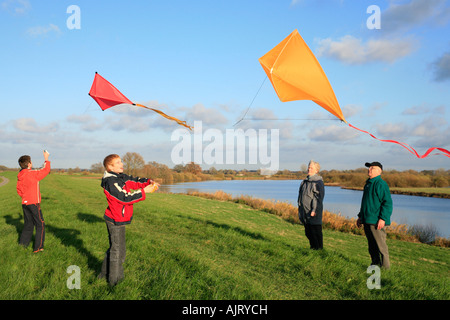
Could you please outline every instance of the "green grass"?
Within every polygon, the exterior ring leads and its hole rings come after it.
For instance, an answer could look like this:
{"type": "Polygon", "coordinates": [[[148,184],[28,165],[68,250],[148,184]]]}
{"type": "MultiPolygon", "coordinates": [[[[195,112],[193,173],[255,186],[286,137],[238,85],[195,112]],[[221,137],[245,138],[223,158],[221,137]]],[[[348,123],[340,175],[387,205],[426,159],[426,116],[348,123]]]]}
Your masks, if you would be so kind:
{"type": "Polygon", "coordinates": [[[104,253],[108,247],[107,231],[103,218],[106,202],[98,179],[51,174],[41,182],[43,216],[46,222],[45,252],[33,255],[31,245],[25,249],[18,245],[18,238],[23,226],[23,220],[20,200],[15,190],[16,172],[4,172],[11,182],[0,188],[0,224],[2,256],[0,267],[0,299],[83,299],[222,300],[373,299],[409,300],[413,299],[446,300],[450,298],[449,281],[450,249],[388,239],[391,258],[391,271],[381,271],[381,289],[368,290],[366,282],[369,275],[366,271],[370,261],[365,237],[336,231],[324,230],[324,251],[311,251],[302,226],[285,221],[279,217],[235,203],[219,201],[184,195],[155,193],[149,196],[147,200],[136,204],[133,223],[126,227],[127,253],[125,265],[125,280],[111,289],[104,280],[97,279],[104,253]],[[69,276],[66,271],[72,264],[81,268],[81,289],[68,289],[66,283],[69,276]]]}
{"type": "Polygon", "coordinates": [[[414,187],[407,188],[393,187],[392,186],[391,191],[396,191],[408,193],[422,193],[426,195],[427,194],[437,194],[450,195],[450,189],[449,187],[443,188],[412,188],[414,187]]]}

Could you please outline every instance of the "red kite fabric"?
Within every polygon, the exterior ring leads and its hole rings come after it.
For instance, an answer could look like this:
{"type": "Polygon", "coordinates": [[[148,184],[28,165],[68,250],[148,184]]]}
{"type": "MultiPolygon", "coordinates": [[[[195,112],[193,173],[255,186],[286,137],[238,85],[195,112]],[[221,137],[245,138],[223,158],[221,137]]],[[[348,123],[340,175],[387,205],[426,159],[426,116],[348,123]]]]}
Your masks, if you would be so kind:
{"type": "Polygon", "coordinates": [[[131,101],[109,82],[104,78],[96,72],[93,83],[89,92],[89,94],[98,104],[103,111],[111,107],[115,106],[119,104],[129,104],[151,110],[170,120],[172,120],[185,127],[192,130],[192,127],[186,124],[186,122],[173,117],[167,115],[161,111],[153,108],[148,107],[144,105],[138,104],[131,101]]]}
{"type": "Polygon", "coordinates": [[[109,108],[119,104],[133,104],[133,102],[131,101],[109,82],[107,80],[97,73],[96,72],[92,86],[90,90],[89,94],[98,104],[103,111],[109,108]]]}
{"type": "Polygon", "coordinates": [[[295,29],[290,35],[259,59],[260,63],[271,82],[280,100],[284,102],[296,100],[311,100],[313,101],[344,122],[348,124],[349,127],[368,134],[373,138],[380,141],[394,143],[400,145],[419,158],[426,158],[434,149],[442,152],[445,156],[450,157],[450,152],[442,148],[430,148],[424,155],[419,155],[414,148],[406,144],[393,140],[382,140],[377,138],[368,132],[357,128],[346,121],[330,84],[326,76],[317,59],[299,34],[295,29]]]}

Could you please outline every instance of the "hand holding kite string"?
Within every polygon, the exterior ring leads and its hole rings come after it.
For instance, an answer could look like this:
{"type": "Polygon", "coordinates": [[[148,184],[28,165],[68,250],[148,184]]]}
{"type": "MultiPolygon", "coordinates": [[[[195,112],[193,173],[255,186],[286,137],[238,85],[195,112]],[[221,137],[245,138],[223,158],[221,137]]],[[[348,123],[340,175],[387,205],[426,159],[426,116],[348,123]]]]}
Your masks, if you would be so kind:
{"type": "Polygon", "coordinates": [[[158,113],[162,116],[170,120],[172,120],[185,127],[192,130],[192,127],[186,124],[186,122],[173,117],[167,115],[161,111],[156,109],[145,106],[141,104],[134,103],[131,101],[109,82],[101,76],[96,72],[92,86],[90,90],[89,95],[98,103],[100,107],[103,111],[109,108],[119,104],[129,104],[140,107],[148,109],[158,113]]]}
{"type": "Polygon", "coordinates": [[[311,100],[319,105],[347,124],[352,128],[368,134],[375,139],[384,142],[397,143],[419,158],[426,158],[434,149],[442,152],[445,156],[450,157],[450,152],[442,148],[430,148],[423,155],[419,155],[414,148],[406,144],[393,140],[382,140],[377,138],[368,132],[357,128],[346,121],[343,115],[331,86],[324,72],[316,58],[300,35],[296,29],[290,35],[262,57],[258,59],[271,82],[279,98],[283,102],[298,100],[311,100]]]}
{"type": "Polygon", "coordinates": [[[161,185],[155,182],[145,187],[144,190],[145,193],[152,193],[158,190],[160,186],[161,185]]]}

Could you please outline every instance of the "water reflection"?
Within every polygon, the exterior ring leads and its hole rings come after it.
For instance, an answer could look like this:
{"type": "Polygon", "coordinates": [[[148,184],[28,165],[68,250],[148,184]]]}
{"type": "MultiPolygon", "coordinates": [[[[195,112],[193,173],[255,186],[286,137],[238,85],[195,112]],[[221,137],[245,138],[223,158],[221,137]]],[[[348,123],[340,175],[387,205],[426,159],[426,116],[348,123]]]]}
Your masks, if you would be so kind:
{"type": "MultiPolygon", "coordinates": [[[[221,190],[234,196],[247,195],[258,198],[288,202],[296,205],[299,186],[302,180],[228,180],[224,181],[211,181],[180,183],[171,185],[162,185],[160,190],[175,193],[185,193],[190,191],[213,192],[221,190]]],[[[432,198],[392,194],[394,209],[391,220],[398,223],[412,225],[416,224],[421,225],[434,225],[439,232],[440,236],[446,237],[450,237],[450,199],[432,198]]],[[[340,213],[344,216],[349,217],[356,217],[359,211],[362,194],[362,191],[348,190],[337,187],[326,186],[325,191],[324,208],[335,213],[340,213]]]]}

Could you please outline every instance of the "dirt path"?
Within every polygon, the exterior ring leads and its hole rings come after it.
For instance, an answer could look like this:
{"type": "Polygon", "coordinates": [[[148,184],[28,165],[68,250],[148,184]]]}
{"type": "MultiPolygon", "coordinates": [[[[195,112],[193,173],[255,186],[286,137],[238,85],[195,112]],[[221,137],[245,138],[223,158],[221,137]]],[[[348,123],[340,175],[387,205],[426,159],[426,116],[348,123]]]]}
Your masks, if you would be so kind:
{"type": "Polygon", "coordinates": [[[7,184],[10,180],[7,178],[3,176],[0,176],[0,178],[2,181],[0,183],[0,187],[7,184]]]}

